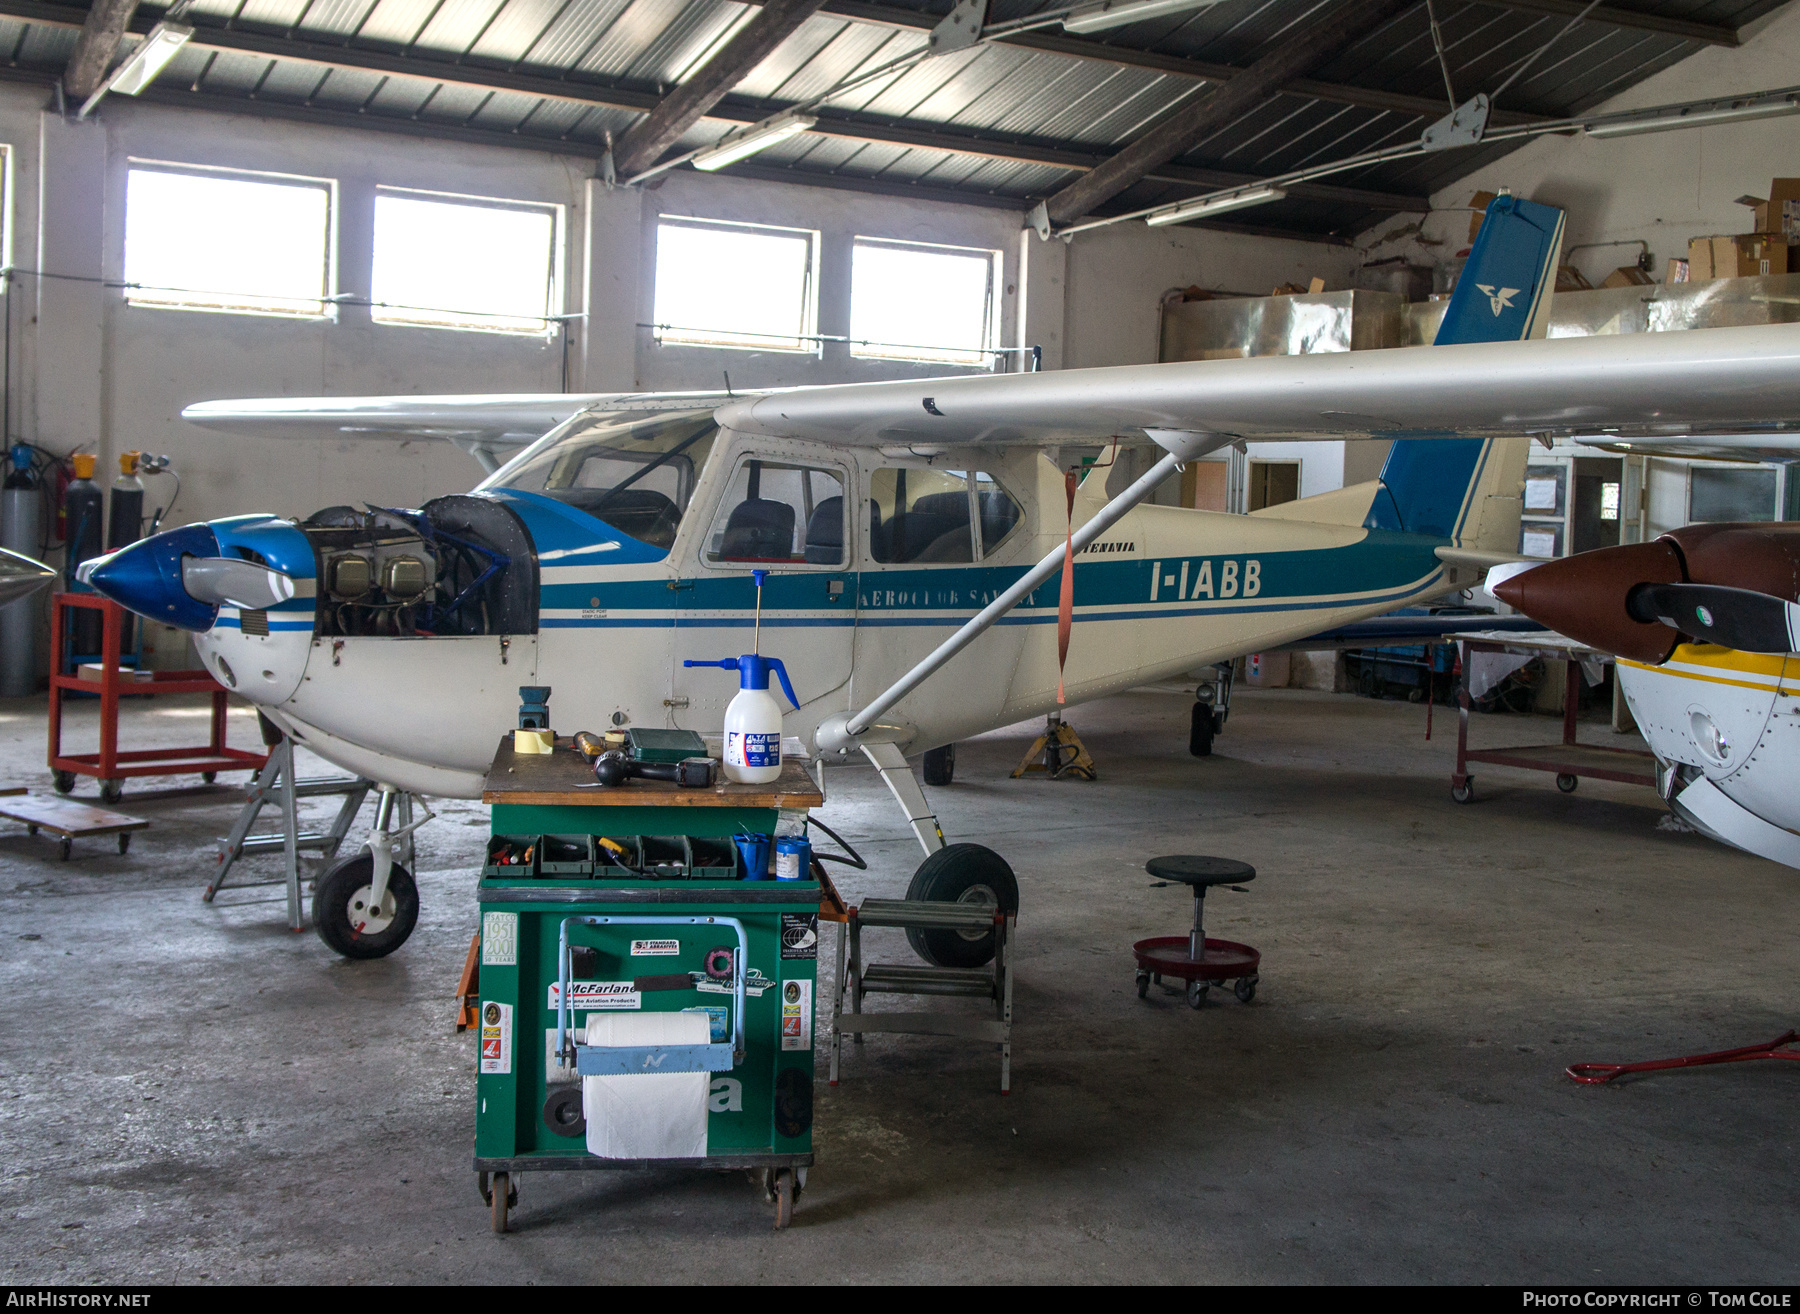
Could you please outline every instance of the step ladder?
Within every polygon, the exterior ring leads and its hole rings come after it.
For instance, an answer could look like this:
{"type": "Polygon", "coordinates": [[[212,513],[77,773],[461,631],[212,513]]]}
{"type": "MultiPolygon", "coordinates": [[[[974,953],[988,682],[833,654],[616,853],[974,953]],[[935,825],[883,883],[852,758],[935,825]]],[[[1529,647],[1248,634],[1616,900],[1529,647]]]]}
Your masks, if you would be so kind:
{"type": "MultiPolygon", "coordinates": [[[[268,761],[246,788],[247,800],[229,834],[218,840],[218,869],[202,895],[205,902],[213,902],[240,858],[281,851],[286,859],[285,881],[240,881],[234,888],[255,888],[286,883],[289,927],[297,932],[305,929],[299,858],[300,851],[317,853],[320,871],[332,863],[375,782],[367,778],[344,776],[295,778],[293,741],[285,736],[270,746],[268,761]],[[299,831],[296,804],[299,798],[337,796],[343,800],[329,831],[299,831]],[[283,828],[276,833],[250,834],[263,807],[279,807],[283,828]]],[[[411,821],[411,795],[403,793],[398,800],[401,822],[411,821]]]]}

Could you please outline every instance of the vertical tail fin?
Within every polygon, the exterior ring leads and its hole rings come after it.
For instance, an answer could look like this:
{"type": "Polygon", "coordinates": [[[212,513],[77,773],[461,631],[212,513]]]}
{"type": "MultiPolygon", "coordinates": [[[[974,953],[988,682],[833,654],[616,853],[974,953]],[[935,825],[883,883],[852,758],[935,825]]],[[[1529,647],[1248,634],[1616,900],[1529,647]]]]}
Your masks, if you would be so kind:
{"type": "MultiPolygon", "coordinates": [[[[1393,444],[1380,477],[1380,486],[1364,524],[1369,527],[1445,537],[1458,545],[1502,552],[1516,550],[1519,494],[1529,439],[1398,439],[1393,444]]],[[[1492,201],[1436,337],[1437,345],[1534,339],[1546,336],[1565,223],[1563,211],[1512,196],[1501,196],[1492,201]]]]}

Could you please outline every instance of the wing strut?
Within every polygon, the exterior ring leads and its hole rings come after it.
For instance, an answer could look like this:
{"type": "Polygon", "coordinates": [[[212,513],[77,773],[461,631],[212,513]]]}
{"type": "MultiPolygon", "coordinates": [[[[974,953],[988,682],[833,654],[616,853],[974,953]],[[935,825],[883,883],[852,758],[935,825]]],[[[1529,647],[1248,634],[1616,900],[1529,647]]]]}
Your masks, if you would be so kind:
{"type": "MultiPolygon", "coordinates": [[[[822,752],[843,752],[860,746],[858,739],[881,715],[899,702],[1063,567],[1067,546],[1059,544],[1000,596],[983,609],[877,698],[852,715],[831,717],[821,724],[816,734],[817,745],[822,752]]],[[[1169,451],[1149,471],[1105,505],[1073,535],[1073,550],[1078,553],[1142,501],[1179,465],[1233,441],[1229,435],[1180,431],[1151,430],[1149,435],[1169,451]]]]}

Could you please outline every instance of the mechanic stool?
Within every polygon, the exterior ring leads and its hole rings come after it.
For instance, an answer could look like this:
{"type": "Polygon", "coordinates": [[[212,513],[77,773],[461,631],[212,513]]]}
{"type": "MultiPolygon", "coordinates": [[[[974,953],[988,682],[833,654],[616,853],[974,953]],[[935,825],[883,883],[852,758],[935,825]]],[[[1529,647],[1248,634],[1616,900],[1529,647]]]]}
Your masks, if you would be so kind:
{"type": "Polygon", "coordinates": [[[1235,980],[1234,994],[1245,1004],[1253,999],[1258,979],[1259,951],[1242,943],[1205,937],[1203,913],[1206,890],[1213,886],[1236,886],[1255,879],[1255,868],[1232,859],[1192,855],[1169,855],[1150,860],[1145,869],[1158,880],[1192,886],[1194,902],[1194,925],[1189,935],[1148,938],[1134,943],[1133,951],[1137,964],[1136,982],[1140,999],[1146,996],[1151,982],[1161,984],[1164,977],[1185,982],[1187,1003],[1196,1010],[1202,1006],[1210,986],[1235,980]]]}

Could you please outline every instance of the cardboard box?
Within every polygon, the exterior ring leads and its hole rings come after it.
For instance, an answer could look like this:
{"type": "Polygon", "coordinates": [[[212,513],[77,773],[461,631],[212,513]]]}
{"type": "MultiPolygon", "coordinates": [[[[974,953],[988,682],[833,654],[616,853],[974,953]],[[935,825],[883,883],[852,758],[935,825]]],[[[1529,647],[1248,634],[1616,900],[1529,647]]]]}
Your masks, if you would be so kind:
{"type": "Polygon", "coordinates": [[[1690,273],[1689,260],[1671,257],[1668,261],[1664,283],[1668,286],[1688,282],[1690,273]]]}
{"type": "Polygon", "coordinates": [[[1695,238],[1690,241],[1689,254],[1687,263],[1689,268],[1688,280],[1695,282],[1713,279],[1712,238],[1695,238]]]}
{"type": "Polygon", "coordinates": [[[1750,207],[1753,212],[1753,234],[1782,232],[1788,245],[1800,245],[1800,178],[1776,178],[1772,180],[1769,197],[1765,199],[1750,196],[1740,197],[1738,203],[1750,207]]]}
{"type": "Polygon", "coordinates": [[[1648,285],[1654,282],[1650,275],[1634,264],[1617,268],[1605,278],[1600,286],[1604,288],[1618,288],[1632,286],[1648,285]]]}
{"type": "Polygon", "coordinates": [[[1556,269],[1555,292],[1569,292],[1591,290],[1592,285],[1573,265],[1563,264],[1556,269]]]}
{"type": "Polygon", "coordinates": [[[1485,217],[1485,211],[1498,194],[1486,190],[1475,192],[1469,204],[1475,211],[1471,218],[1469,230],[1469,242],[1474,243],[1485,217]]]}
{"type": "Polygon", "coordinates": [[[1789,273],[1789,251],[1785,235],[1778,232],[1758,232],[1745,235],[1715,237],[1711,239],[1712,277],[1737,277],[1789,273]]]}

